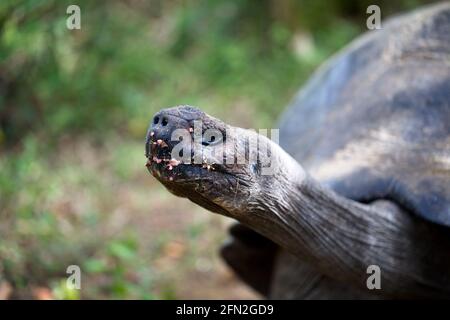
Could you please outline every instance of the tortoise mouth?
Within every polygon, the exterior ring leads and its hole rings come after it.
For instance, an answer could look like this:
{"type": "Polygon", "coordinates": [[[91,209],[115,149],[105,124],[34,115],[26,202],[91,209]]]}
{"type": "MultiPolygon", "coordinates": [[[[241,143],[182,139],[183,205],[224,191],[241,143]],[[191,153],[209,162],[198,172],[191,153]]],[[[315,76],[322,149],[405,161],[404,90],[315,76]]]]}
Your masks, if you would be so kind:
{"type": "Polygon", "coordinates": [[[158,179],[167,182],[182,182],[206,179],[213,171],[228,174],[222,165],[216,164],[209,164],[203,156],[201,164],[194,161],[194,150],[191,151],[189,161],[183,160],[187,158],[182,155],[177,156],[173,156],[172,151],[173,147],[172,143],[160,139],[156,140],[151,136],[146,143],[146,153],[147,161],[145,165],[150,173],[158,179]]]}

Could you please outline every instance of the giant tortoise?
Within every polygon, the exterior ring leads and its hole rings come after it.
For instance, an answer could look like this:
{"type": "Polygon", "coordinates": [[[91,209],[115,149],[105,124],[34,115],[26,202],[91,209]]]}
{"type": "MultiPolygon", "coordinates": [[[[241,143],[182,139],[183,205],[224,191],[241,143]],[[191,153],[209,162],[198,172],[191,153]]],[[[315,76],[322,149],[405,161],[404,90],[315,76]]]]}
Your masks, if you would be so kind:
{"type": "Polygon", "coordinates": [[[382,30],[368,31],[322,66],[299,92],[279,121],[279,144],[261,134],[229,125],[195,108],[185,105],[160,110],[152,120],[146,138],[147,169],[173,194],[186,198],[211,211],[239,221],[229,229],[231,236],[221,250],[222,255],[235,272],[252,287],[269,298],[313,299],[388,298],[450,298],[450,2],[420,9],[384,23],[382,30]],[[371,269],[380,273],[379,287],[367,287],[371,269]]]}

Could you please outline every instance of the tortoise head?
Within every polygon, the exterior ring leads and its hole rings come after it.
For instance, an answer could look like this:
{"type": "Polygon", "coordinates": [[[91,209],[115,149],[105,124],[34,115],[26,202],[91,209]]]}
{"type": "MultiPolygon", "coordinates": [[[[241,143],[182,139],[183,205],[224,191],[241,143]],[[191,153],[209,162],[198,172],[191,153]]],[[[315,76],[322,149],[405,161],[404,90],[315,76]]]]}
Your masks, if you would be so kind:
{"type": "Polygon", "coordinates": [[[195,108],[188,106],[178,106],[172,108],[164,109],[155,114],[147,132],[146,147],[147,167],[150,173],[175,195],[188,198],[192,201],[211,211],[230,216],[243,212],[248,205],[271,185],[269,173],[276,161],[272,161],[272,166],[263,167],[264,163],[270,161],[270,146],[274,144],[268,139],[254,131],[233,127],[195,108]]]}

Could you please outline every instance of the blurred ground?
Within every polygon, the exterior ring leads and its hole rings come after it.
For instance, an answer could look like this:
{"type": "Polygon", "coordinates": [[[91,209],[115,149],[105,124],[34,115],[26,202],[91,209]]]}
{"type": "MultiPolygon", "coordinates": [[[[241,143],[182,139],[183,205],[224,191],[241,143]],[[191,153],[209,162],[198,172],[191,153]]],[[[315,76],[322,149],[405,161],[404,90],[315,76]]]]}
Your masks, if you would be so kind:
{"type": "MultiPolygon", "coordinates": [[[[19,206],[31,205],[38,214],[15,220],[14,238],[8,238],[12,230],[2,230],[3,241],[0,245],[0,252],[8,257],[14,265],[21,265],[22,259],[29,259],[28,254],[33,254],[29,284],[24,288],[8,293],[13,297],[52,298],[69,297],[75,293],[61,292],[65,267],[71,264],[80,265],[83,272],[81,298],[193,298],[251,299],[259,297],[235,278],[218,256],[218,248],[226,236],[226,230],[230,220],[207,212],[185,199],[177,198],[170,194],[148,173],[144,165],[143,144],[114,138],[102,145],[83,139],[64,137],[50,160],[35,154],[21,164],[22,172],[26,172],[27,182],[19,197],[19,206]],[[43,268],[59,269],[61,281],[53,281],[49,284],[39,276],[43,268]],[[56,254],[58,261],[52,260],[56,254]]],[[[14,278],[14,274],[21,270],[6,270],[14,278]]],[[[8,288],[4,285],[4,294],[8,288]]]]}

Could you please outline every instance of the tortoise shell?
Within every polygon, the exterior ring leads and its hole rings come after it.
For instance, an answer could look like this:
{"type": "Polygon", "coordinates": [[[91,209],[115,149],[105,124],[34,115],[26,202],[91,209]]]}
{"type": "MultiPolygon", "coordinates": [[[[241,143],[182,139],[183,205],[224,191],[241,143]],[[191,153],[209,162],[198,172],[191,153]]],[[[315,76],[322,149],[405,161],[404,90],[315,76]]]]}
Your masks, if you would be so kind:
{"type": "Polygon", "coordinates": [[[393,20],[381,30],[371,31],[353,43],[319,70],[299,93],[283,115],[280,124],[280,140],[282,147],[296,159],[311,175],[343,196],[362,202],[368,202],[378,199],[389,199],[408,210],[430,221],[450,227],[450,4],[446,3],[409,14],[393,20]]]}

